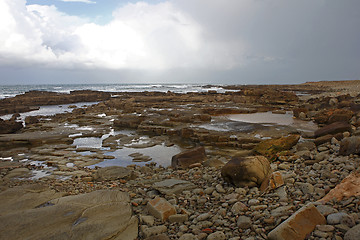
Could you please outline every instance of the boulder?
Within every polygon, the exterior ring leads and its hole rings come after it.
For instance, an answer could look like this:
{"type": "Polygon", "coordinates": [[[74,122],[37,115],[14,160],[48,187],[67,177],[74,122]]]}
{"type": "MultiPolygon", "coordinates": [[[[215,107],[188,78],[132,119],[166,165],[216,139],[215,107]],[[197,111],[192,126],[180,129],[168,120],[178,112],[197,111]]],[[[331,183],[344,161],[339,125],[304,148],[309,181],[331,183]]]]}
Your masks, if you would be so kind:
{"type": "Polygon", "coordinates": [[[340,201],[344,198],[348,198],[354,196],[360,196],[360,173],[356,172],[352,172],[352,173],[342,180],[340,184],[339,184],[326,195],[323,198],[319,200],[319,202],[324,203],[326,203],[334,199],[334,198],[340,201]]]}
{"type": "Polygon", "coordinates": [[[98,169],[95,175],[95,179],[99,181],[110,180],[122,179],[131,180],[136,178],[136,176],[134,172],[128,168],[117,166],[109,166],[111,167],[106,167],[98,169]]]}
{"type": "Polygon", "coordinates": [[[360,137],[356,136],[352,136],[354,137],[347,137],[342,140],[340,144],[340,147],[339,154],[342,155],[359,154],[360,152],[360,137]]]}
{"type": "Polygon", "coordinates": [[[178,154],[173,156],[172,159],[171,166],[174,168],[181,168],[185,169],[190,167],[190,165],[197,163],[201,163],[205,161],[206,159],[205,148],[203,147],[198,147],[188,151],[182,152],[178,154]]]}
{"type": "Polygon", "coordinates": [[[14,133],[23,128],[23,124],[21,122],[17,122],[14,120],[4,120],[0,118],[0,134],[7,134],[14,133]]]}
{"type": "Polygon", "coordinates": [[[242,187],[247,186],[251,187],[258,186],[264,181],[270,172],[270,162],[265,157],[261,156],[251,156],[247,157],[233,157],[221,170],[221,174],[225,181],[230,183],[238,187],[242,187]]]}
{"type": "Polygon", "coordinates": [[[326,224],[326,219],[317,209],[312,203],[310,203],[297,211],[285,221],[279,225],[268,234],[268,239],[273,240],[286,240],[290,239],[295,240],[301,240],[305,239],[307,235],[313,231],[317,225],[322,225],[326,224]]]}
{"type": "Polygon", "coordinates": [[[286,137],[282,137],[278,139],[272,139],[266,140],[258,144],[254,149],[255,152],[262,155],[267,157],[271,160],[273,160],[277,158],[276,154],[282,151],[288,150],[292,148],[292,147],[296,145],[300,138],[300,136],[298,135],[291,135],[286,137]]]}
{"type": "Polygon", "coordinates": [[[356,240],[360,239],[360,224],[357,225],[353,227],[349,230],[346,233],[344,237],[344,240],[356,240]]]}
{"type": "Polygon", "coordinates": [[[34,116],[29,116],[25,118],[25,124],[28,125],[38,123],[39,121],[38,117],[34,116]]]}
{"type": "Polygon", "coordinates": [[[331,135],[337,134],[338,133],[342,133],[346,131],[351,131],[351,125],[347,123],[341,122],[334,122],[319,129],[314,132],[314,134],[316,138],[330,134],[331,135]]]}
{"type": "MultiPolygon", "coordinates": [[[[35,207],[28,206],[24,209],[17,198],[11,200],[22,208],[5,213],[0,216],[0,238],[3,239],[100,239],[121,239],[132,240],[137,238],[138,234],[138,221],[136,217],[132,216],[132,211],[129,202],[129,197],[127,193],[118,191],[102,190],[80,195],[63,197],[51,200],[35,207]]],[[[32,193],[32,201],[38,197],[42,198],[40,193],[52,191],[46,190],[38,193],[36,192],[32,193]]],[[[30,193],[24,190],[20,199],[22,199],[30,193]]],[[[0,209],[3,204],[1,200],[0,209]]],[[[47,194],[48,197],[54,196],[47,194]]]]}

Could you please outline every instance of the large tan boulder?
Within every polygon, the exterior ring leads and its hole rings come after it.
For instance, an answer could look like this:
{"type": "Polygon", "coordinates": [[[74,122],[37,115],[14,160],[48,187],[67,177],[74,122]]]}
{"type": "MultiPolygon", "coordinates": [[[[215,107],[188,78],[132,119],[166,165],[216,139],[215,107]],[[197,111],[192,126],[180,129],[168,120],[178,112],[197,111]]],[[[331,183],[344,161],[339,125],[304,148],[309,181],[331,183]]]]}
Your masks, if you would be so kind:
{"type": "Polygon", "coordinates": [[[251,187],[258,186],[264,181],[269,174],[271,169],[269,160],[263,156],[251,156],[247,157],[235,157],[230,160],[222,169],[221,174],[224,180],[238,187],[243,187],[247,186],[251,187]]]}

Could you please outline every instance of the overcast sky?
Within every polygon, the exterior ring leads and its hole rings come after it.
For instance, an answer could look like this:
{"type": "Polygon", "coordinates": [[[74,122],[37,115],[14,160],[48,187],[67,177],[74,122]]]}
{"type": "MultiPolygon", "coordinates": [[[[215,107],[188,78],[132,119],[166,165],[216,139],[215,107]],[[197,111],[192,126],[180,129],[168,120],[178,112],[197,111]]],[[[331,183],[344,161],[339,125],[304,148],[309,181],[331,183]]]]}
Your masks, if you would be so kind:
{"type": "Polygon", "coordinates": [[[0,84],[75,83],[191,83],[246,84],[299,83],[308,81],[360,79],[360,0],[170,0],[166,1],[66,0],[0,0],[0,84]]]}

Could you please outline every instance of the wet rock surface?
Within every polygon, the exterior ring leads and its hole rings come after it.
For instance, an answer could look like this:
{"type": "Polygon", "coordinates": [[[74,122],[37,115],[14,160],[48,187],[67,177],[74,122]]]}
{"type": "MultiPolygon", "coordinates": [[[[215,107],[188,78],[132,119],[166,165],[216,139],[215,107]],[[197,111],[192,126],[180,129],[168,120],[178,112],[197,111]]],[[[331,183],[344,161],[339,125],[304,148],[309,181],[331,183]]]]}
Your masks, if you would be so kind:
{"type": "MultiPolygon", "coordinates": [[[[65,113],[28,119],[28,123],[14,134],[0,134],[0,228],[5,230],[0,232],[2,239],[189,239],[268,239],[289,228],[300,229],[296,239],[357,239],[358,234],[360,197],[358,189],[359,173],[358,137],[360,133],[359,96],[348,83],[341,84],[312,83],[286,86],[227,86],[232,92],[220,93],[215,92],[182,94],[149,92],[139,93],[119,93],[112,98],[104,94],[98,100],[82,95],[78,100],[100,102],[90,106],[75,108],[72,113],[65,113]],[[296,127],[263,123],[248,123],[232,121],[225,114],[256,112],[282,113],[294,111],[294,116],[310,122],[327,113],[323,120],[317,120],[319,129],[329,128],[327,132],[319,134],[296,127]],[[251,184],[240,185],[224,179],[222,171],[234,157],[240,159],[256,159],[262,168],[260,176],[244,171],[239,180],[247,179],[251,184]],[[180,168],[171,167],[171,160],[177,153],[191,151],[199,147],[204,158],[180,168]],[[301,226],[310,219],[321,219],[312,223],[310,228],[301,226]],[[167,154],[166,148],[179,147],[179,152],[167,154]],[[157,156],[163,151],[167,160],[162,163],[157,156]],[[334,123],[347,126],[334,131],[334,123]],[[121,165],[126,158],[130,159],[126,165],[121,165]],[[297,96],[297,91],[306,94],[297,96]],[[311,214],[305,213],[310,208],[311,214]]],[[[58,104],[53,101],[38,100],[31,93],[25,96],[46,104],[58,104]]],[[[11,100],[15,110],[21,108],[15,104],[18,100],[11,100]]],[[[49,99],[53,95],[44,93],[49,99]]]]}

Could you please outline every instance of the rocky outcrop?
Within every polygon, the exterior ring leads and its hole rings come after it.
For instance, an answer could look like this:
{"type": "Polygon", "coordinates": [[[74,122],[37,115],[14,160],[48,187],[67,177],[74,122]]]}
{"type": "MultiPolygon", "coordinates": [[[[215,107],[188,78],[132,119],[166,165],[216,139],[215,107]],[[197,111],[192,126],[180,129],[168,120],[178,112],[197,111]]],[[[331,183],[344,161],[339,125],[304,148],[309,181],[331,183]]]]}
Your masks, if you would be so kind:
{"type": "Polygon", "coordinates": [[[341,122],[334,122],[319,129],[314,132],[314,136],[317,137],[315,138],[327,135],[333,135],[338,133],[342,133],[347,131],[351,131],[351,125],[347,123],[341,122]]]}
{"type": "Polygon", "coordinates": [[[198,147],[188,151],[182,152],[172,157],[171,164],[172,167],[175,168],[189,168],[192,164],[201,163],[205,161],[206,159],[205,148],[203,147],[198,147]]]}
{"type": "Polygon", "coordinates": [[[137,178],[133,171],[128,168],[117,166],[109,166],[111,167],[106,167],[98,169],[95,175],[95,179],[99,181],[109,180],[124,179],[129,180],[137,178]]]}
{"type": "Polygon", "coordinates": [[[238,187],[250,186],[248,187],[260,186],[262,182],[266,179],[270,172],[270,163],[265,157],[261,156],[251,156],[247,157],[235,157],[230,160],[221,170],[221,174],[224,180],[238,187]]]}
{"type": "MultiPolygon", "coordinates": [[[[3,239],[100,239],[121,239],[132,240],[137,238],[138,234],[138,221],[136,217],[132,216],[132,211],[129,202],[129,197],[127,193],[117,191],[103,190],[81,195],[61,197],[53,200],[41,196],[50,191],[41,189],[43,191],[32,193],[31,201],[35,201],[39,197],[41,200],[37,206],[29,205],[24,208],[22,204],[29,193],[24,189],[17,189],[19,197],[12,199],[12,205],[23,207],[8,213],[2,211],[0,218],[0,238],[3,239]]],[[[15,190],[8,190],[1,193],[1,199],[5,196],[11,196],[15,190]]],[[[0,208],[6,208],[3,201],[1,201],[0,208]]],[[[46,196],[52,197],[55,194],[46,196]]]]}
{"type": "Polygon", "coordinates": [[[290,135],[292,136],[282,137],[278,139],[272,139],[266,140],[258,144],[254,149],[255,152],[262,155],[267,157],[271,160],[273,160],[277,158],[276,154],[282,151],[288,150],[292,148],[292,147],[296,145],[300,138],[300,136],[298,135],[290,135]]]}
{"type": "Polygon", "coordinates": [[[23,124],[21,122],[17,122],[14,120],[4,120],[0,118],[0,134],[5,134],[14,133],[18,131],[23,128],[23,124]]]}
{"type": "Polygon", "coordinates": [[[105,92],[86,90],[80,90],[76,91],[71,91],[69,94],[65,93],[50,92],[40,91],[32,91],[10,98],[0,99],[0,115],[15,113],[20,112],[24,112],[32,110],[34,106],[53,105],[67,104],[81,102],[95,102],[100,101],[107,100],[111,98],[111,94],[105,92]]]}
{"type": "Polygon", "coordinates": [[[354,114],[351,110],[343,109],[337,109],[333,110],[327,110],[321,111],[315,115],[314,120],[316,123],[323,124],[330,124],[336,122],[343,122],[348,123],[354,114]]]}

